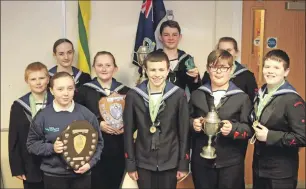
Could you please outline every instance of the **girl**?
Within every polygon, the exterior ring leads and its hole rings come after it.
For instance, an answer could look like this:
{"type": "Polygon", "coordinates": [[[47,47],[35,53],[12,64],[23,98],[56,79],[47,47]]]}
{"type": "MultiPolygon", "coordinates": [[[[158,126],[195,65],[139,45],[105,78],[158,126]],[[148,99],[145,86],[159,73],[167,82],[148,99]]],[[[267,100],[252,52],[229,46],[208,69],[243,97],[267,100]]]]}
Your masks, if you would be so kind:
{"type": "Polygon", "coordinates": [[[64,71],[72,75],[74,79],[76,86],[76,88],[78,88],[83,84],[88,82],[91,81],[91,76],[87,73],[85,73],[78,69],[73,66],[72,65],[74,57],[74,47],[71,41],[67,39],[63,38],[59,39],[54,43],[53,48],[53,55],[57,62],[57,66],[55,66],[49,70],[49,73],[51,77],[56,73],[59,72],[64,71]]]}
{"type": "MultiPolygon", "coordinates": [[[[234,38],[230,37],[224,37],[220,38],[218,43],[216,49],[226,50],[227,51],[234,57],[234,62],[233,66],[231,70],[230,80],[239,88],[247,94],[248,94],[251,101],[254,99],[256,90],[257,90],[257,84],[253,73],[246,68],[238,62],[235,60],[237,57],[239,52],[237,42],[234,38]]],[[[205,83],[210,81],[209,72],[206,71],[202,79],[202,83],[205,84],[205,83]]]]}
{"type": "Polygon", "coordinates": [[[85,107],[74,102],[73,100],[75,85],[73,78],[68,72],[58,72],[50,79],[50,87],[51,91],[54,96],[54,101],[44,109],[36,116],[30,129],[27,141],[27,149],[32,154],[42,156],[42,162],[40,167],[44,174],[44,184],[46,189],[81,189],[85,188],[89,189],[91,184],[90,168],[94,166],[99,159],[103,146],[103,141],[96,116],[85,107]],[[67,126],[76,120],[86,120],[98,131],[98,140],[95,152],[89,162],[85,164],[76,170],[69,168],[62,158],[61,155],[64,149],[62,141],[58,140],[58,137],[67,126]]]}
{"type": "Polygon", "coordinates": [[[244,160],[246,152],[248,139],[253,133],[249,123],[248,118],[251,108],[251,102],[248,96],[232,82],[230,81],[231,73],[233,66],[233,58],[231,54],[224,50],[215,50],[210,53],[207,60],[207,68],[211,81],[206,83],[193,92],[190,100],[192,128],[192,151],[191,168],[196,189],[200,189],[207,188],[211,189],[240,188],[244,188],[244,160]],[[214,159],[205,159],[201,157],[202,147],[207,145],[208,140],[208,136],[202,132],[202,125],[205,124],[205,117],[212,109],[216,110],[223,125],[212,144],[215,148],[217,157],[214,159]]]}
{"type": "Polygon", "coordinates": [[[103,97],[109,96],[112,92],[116,92],[120,94],[125,95],[129,89],[129,88],[114,79],[113,75],[117,72],[118,68],[113,55],[109,52],[105,51],[101,51],[95,55],[94,60],[93,67],[96,73],[97,77],[90,82],[83,85],[76,94],[76,101],[85,106],[97,116],[100,124],[100,128],[102,131],[105,143],[105,147],[101,156],[101,159],[93,169],[92,176],[92,189],[118,189],[120,185],[123,176],[124,170],[123,132],[124,132],[123,128],[114,128],[107,124],[101,116],[99,109],[99,100],[103,97]]]}
{"type": "Polygon", "coordinates": [[[30,64],[29,64],[25,70],[25,80],[28,85],[30,89],[30,92],[15,101],[14,102],[11,108],[9,128],[9,159],[12,176],[14,176],[22,180],[25,189],[43,189],[42,175],[39,166],[40,160],[38,156],[30,155],[26,149],[26,142],[30,126],[32,119],[37,113],[41,109],[52,102],[53,98],[52,94],[47,90],[47,86],[49,82],[49,77],[47,67],[43,64],[39,62],[35,62],[30,64]]]}
{"type": "Polygon", "coordinates": [[[286,52],[276,49],[267,53],[264,59],[263,75],[266,82],[261,88],[256,96],[254,108],[252,112],[251,117],[254,122],[255,136],[256,140],[253,158],[253,189],[277,189],[282,188],[291,189],[295,189],[297,184],[297,178],[299,163],[299,147],[306,147],[305,112],[305,102],[299,95],[294,88],[289,82],[285,80],[289,73],[290,60],[286,52]]]}

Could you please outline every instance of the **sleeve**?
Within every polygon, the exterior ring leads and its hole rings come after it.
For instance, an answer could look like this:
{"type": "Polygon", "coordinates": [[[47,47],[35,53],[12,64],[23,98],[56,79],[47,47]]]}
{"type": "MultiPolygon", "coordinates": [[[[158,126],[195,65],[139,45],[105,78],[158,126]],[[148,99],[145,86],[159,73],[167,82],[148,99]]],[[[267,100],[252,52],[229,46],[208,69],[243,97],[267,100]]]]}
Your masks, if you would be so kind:
{"type": "Polygon", "coordinates": [[[195,78],[188,75],[186,74],[188,73],[185,73],[185,77],[184,78],[186,79],[186,83],[190,91],[191,92],[195,90],[199,87],[201,86],[201,82],[200,75],[196,76],[198,77],[198,81],[196,82],[194,82],[195,78]]]}
{"type": "Polygon", "coordinates": [[[210,81],[210,79],[209,75],[207,71],[205,71],[205,72],[202,79],[202,84],[204,84],[210,81]]]}
{"type": "MultiPolygon", "coordinates": [[[[204,112],[194,104],[197,104],[199,102],[199,98],[198,91],[194,91],[191,95],[191,97],[189,103],[189,126],[192,134],[198,135],[200,133],[195,132],[193,128],[193,121],[194,119],[202,116],[204,117],[204,112]]],[[[202,99],[201,97],[200,101],[206,102],[206,99],[204,98],[202,99]]]]}
{"type": "Polygon", "coordinates": [[[45,141],[45,137],[43,132],[44,122],[43,114],[41,113],[39,114],[37,114],[37,115],[31,123],[29,130],[27,141],[27,147],[28,151],[30,154],[34,154],[40,156],[49,156],[55,153],[53,148],[53,144],[51,143],[46,143],[45,141]]]}
{"type": "Polygon", "coordinates": [[[20,140],[18,136],[20,131],[19,130],[20,126],[24,126],[19,122],[18,115],[20,115],[24,113],[21,108],[18,108],[18,105],[15,101],[11,108],[9,126],[8,144],[9,146],[9,160],[12,176],[16,176],[20,175],[25,174],[25,172],[23,168],[24,167],[23,165],[24,163],[22,159],[20,145],[21,145],[19,140],[20,140]]]}
{"type": "Polygon", "coordinates": [[[188,105],[186,97],[183,94],[181,98],[180,97],[179,108],[179,115],[178,119],[179,127],[178,129],[179,133],[179,161],[178,170],[181,171],[189,171],[190,152],[189,151],[190,147],[189,146],[189,116],[188,105]]]}
{"type": "Polygon", "coordinates": [[[101,131],[100,132],[100,127],[97,119],[92,113],[92,117],[90,122],[91,124],[96,130],[98,134],[98,141],[95,153],[92,157],[89,163],[91,168],[96,165],[96,164],[100,159],[102,151],[104,147],[104,142],[101,131]]]}
{"type": "Polygon", "coordinates": [[[133,93],[129,92],[128,91],[126,98],[124,111],[123,115],[124,129],[124,147],[126,163],[126,168],[127,172],[131,172],[136,171],[135,149],[133,137],[133,134],[135,130],[135,119],[134,121],[135,114],[133,106],[133,93]]]}
{"type": "Polygon", "coordinates": [[[252,104],[248,96],[246,94],[245,96],[244,103],[242,103],[242,105],[240,113],[240,118],[239,122],[234,120],[229,120],[232,124],[232,130],[228,136],[226,137],[230,137],[236,140],[240,139],[245,140],[246,140],[252,137],[254,133],[254,131],[251,125],[249,118],[250,113],[252,109],[252,104]]]}
{"type": "Polygon", "coordinates": [[[304,147],[306,146],[306,142],[305,117],[305,101],[300,98],[296,98],[294,99],[288,100],[286,103],[285,116],[288,122],[290,128],[290,132],[279,131],[269,130],[268,133],[266,144],[271,146],[286,147],[304,147]]]}
{"type": "Polygon", "coordinates": [[[249,77],[247,79],[246,92],[248,95],[251,101],[253,102],[254,98],[255,98],[255,94],[257,90],[258,86],[257,85],[256,80],[253,73],[251,71],[249,75],[248,73],[249,77]]]}

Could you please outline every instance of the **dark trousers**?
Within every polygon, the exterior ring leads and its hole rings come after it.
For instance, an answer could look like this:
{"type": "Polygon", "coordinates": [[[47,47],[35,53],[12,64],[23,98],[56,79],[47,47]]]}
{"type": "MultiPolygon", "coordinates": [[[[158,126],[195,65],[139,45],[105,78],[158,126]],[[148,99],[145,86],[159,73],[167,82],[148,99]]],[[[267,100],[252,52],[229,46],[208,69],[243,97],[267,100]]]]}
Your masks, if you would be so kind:
{"type": "Polygon", "coordinates": [[[221,168],[209,168],[202,165],[197,164],[193,163],[191,168],[193,177],[193,181],[196,189],[243,189],[245,188],[244,183],[244,163],[227,167],[221,168]]]}
{"type": "Polygon", "coordinates": [[[253,189],[296,189],[297,185],[297,179],[295,178],[291,178],[275,179],[265,178],[257,176],[253,171],[253,189]]]}
{"type": "Polygon", "coordinates": [[[137,181],[139,189],[175,189],[177,184],[177,180],[176,176],[177,172],[177,169],[173,169],[164,171],[151,171],[146,169],[138,168],[137,169],[139,179],[137,181]]]}
{"type": "Polygon", "coordinates": [[[39,182],[31,182],[23,181],[24,189],[44,189],[44,185],[43,181],[39,182]]]}
{"type": "Polygon", "coordinates": [[[125,167],[125,161],[124,156],[120,157],[108,157],[102,156],[99,162],[92,169],[92,189],[119,189],[122,181],[125,167]]]}
{"type": "Polygon", "coordinates": [[[45,189],[90,189],[91,185],[91,175],[84,175],[76,177],[62,177],[50,176],[44,175],[44,183],[45,189]]]}

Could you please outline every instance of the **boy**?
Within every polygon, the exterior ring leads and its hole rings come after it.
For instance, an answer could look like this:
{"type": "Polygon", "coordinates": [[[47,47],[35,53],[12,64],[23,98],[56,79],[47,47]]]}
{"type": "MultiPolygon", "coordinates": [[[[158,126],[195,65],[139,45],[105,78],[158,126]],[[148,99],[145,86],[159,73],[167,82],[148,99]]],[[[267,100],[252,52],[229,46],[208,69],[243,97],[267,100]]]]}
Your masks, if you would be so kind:
{"type": "Polygon", "coordinates": [[[170,71],[168,77],[169,81],[173,83],[183,89],[189,90],[191,92],[196,89],[201,85],[201,80],[200,80],[198,68],[195,67],[192,56],[188,54],[183,51],[178,49],[178,45],[182,37],[181,29],[177,21],[169,20],[162,23],[160,29],[160,36],[159,38],[163,45],[163,49],[157,50],[165,52],[170,60],[170,71]]]}
{"type": "Polygon", "coordinates": [[[189,120],[187,100],[183,90],[176,86],[170,82],[166,81],[169,70],[169,60],[166,54],[161,51],[156,51],[149,54],[146,59],[144,65],[148,79],[132,89],[127,93],[124,113],[123,117],[124,123],[124,138],[126,165],[126,169],[132,180],[137,180],[139,188],[176,188],[177,179],[183,178],[188,173],[189,155],[188,137],[189,125],[189,120]],[[133,132],[138,129],[136,144],[134,146],[133,136],[133,132]]]}
{"type": "Polygon", "coordinates": [[[290,57],[282,50],[276,49],[267,53],[264,59],[263,75],[266,82],[261,88],[255,98],[255,104],[251,116],[254,122],[253,126],[255,133],[256,140],[253,158],[253,189],[277,189],[281,188],[292,189],[296,188],[299,163],[299,147],[306,147],[305,124],[305,102],[299,95],[294,88],[285,78],[289,75],[290,57]]]}

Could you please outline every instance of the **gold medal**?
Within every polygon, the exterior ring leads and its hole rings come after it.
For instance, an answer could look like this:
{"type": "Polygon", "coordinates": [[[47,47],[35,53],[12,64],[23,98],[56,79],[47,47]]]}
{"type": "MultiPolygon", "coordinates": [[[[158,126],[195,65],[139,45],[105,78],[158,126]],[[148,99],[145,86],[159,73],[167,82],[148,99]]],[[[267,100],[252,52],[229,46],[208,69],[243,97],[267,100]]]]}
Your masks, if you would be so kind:
{"type": "Polygon", "coordinates": [[[151,126],[150,129],[150,131],[152,134],[156,132],[156,127],[155,126],[151,126]]]}
{"type": "Polygon", "coordinates": [[[259,124],[260,123],[256,120],[257,121],[254,121],[252,126],[253,128],[258,126],[259,124]]]}

